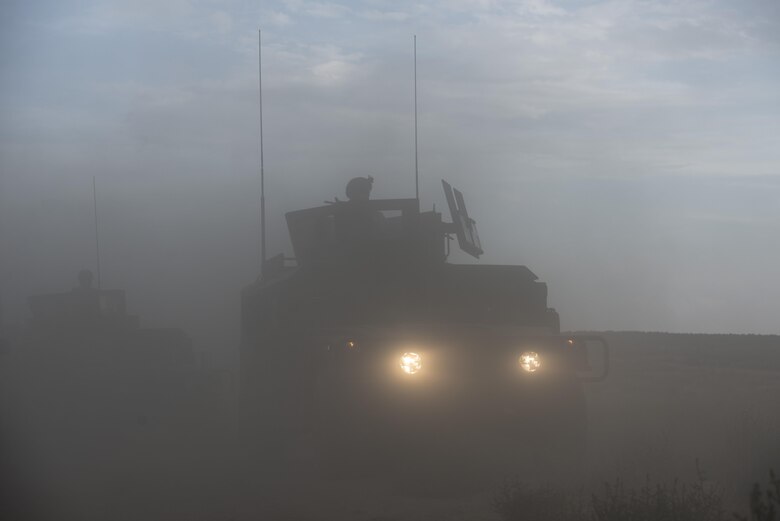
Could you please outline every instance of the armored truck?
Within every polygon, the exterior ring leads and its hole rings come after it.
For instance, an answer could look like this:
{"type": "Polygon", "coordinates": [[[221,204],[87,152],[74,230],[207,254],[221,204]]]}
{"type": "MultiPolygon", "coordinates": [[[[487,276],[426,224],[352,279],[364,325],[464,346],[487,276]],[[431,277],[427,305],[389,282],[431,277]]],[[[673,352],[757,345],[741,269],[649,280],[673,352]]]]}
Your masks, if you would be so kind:
{"type": "Polygon", "coordinates": [[[138,316],[127,313],[125,291],[100,289],[91,286],[91,273],[84,269],[79,275],[79,286],[70,291],[37,295],[29,298],[31,318],[6,354],[11,379],[20,399],[41,399],[41,404],[21,404],[20,408],[39,415],[42,422],[51,424],[51,428],[95,435],[101,431],[103,440],[126,436],[130,432],[170,431],[174,426],[201,421],[204,408],[213,401],[214,390],[219,384],[211,373],[205,370],[187,335],[178,328],[142,328],[138,316]]]}
{"type": "Polygon", "coordinates": [[[462,250],[478,259],[483,253],[475,222],[468,214],[462,193],[442,180],[452,222],[445,222],[438,211],[421,211],[418,199],[370,200],[371,178],[354,178],[347,187],[348,199],[285,214],[295,258],[273,257],[266,260],[261,277],[242,291],[240,408],[242,437],[250,459],[277,476],[305,454],[312,455],[327,472],[418,473],[424,465],[461,464],[471,469],[501,462],[578,457],[584,450],[587,416],[583,383],[606,377],[607,345],[600,337],[560,335],[559,314],[547,304],[547,287],[529,268],[519,265],[452,264],[447,261],[453,236],[462,250]],[[598,352],[603,360],[592,370],[587,351],[598,352]]]}
{"type": "Polygon", "coordinates": [[[144,327],[137,316],[128,312],[124,290],[92,288],[91,275],[86,269],[79,275],[79,286],[73,290],[32,296],[29,300],[31,315],[29,321],[15,329],[0,357],[0,411],[4,456],[0,477],[16,487],[2,497],[7,500],[0,507],[6,519],[109,519],[132,503],[164,510],[170,518],[170,498],[222,471],[234,414],[230,407],[229,376],[210,368],[193,348],[190,338],[180,329],[144,327]]]}

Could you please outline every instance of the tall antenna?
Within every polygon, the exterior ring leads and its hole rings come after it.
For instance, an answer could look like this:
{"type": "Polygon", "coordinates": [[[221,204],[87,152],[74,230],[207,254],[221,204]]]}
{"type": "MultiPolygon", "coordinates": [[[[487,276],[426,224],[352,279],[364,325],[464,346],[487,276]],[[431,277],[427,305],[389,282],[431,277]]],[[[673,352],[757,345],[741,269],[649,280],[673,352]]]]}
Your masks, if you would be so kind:
{"type": "Polygon", "coordinates": [[[265,211],[264,182],[264,165],[263,142],[263,128],[262,95],[262,55],[261,30],[258,28],[258,62],[259,84],[259,106],[260,128],[260,215],[261,223],[260,270],[261,278],[263,275],[266,256],[266,234],[265,211]]]}
{"type": "Polygon", "coordinates": [[[101,281],[100,250],[99,245],[98,222],[97,206],[96,197],[96,179],[93,175],[93,204],[94,214],[95,236],[96,255],[97,275],[97,285],[99,290],[101,287],[101,281]]]}
{"type": "Polygon", "coordinates": [[[418,159],[418,141],[417,118],[417,63],[416,40],[416,35],[414,35],[414,119],[415,157],[415,180],[416,198],[419,202],[419,182],[418,159]]]}

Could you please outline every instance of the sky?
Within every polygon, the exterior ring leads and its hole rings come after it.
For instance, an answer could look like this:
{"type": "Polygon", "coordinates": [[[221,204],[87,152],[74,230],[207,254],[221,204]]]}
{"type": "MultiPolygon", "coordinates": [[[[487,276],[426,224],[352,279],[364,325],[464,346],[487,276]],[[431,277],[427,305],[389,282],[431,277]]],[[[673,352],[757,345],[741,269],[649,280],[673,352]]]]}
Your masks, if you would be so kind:
{"type": "Polygon", "coordinates": [[[270,254],[290,250],[282,214],[343,195],[345,182],[356,175],[373,175],[375,197],[414,197],[413,35],[417,35],[419,170],[422,208],[446,208],[440,182],[443,177],[465,194],[470,214],[476,219],[486,254],[478,261],[454,251],[449,261],[526,265],[549,285],[549,304],[560,311],[563,329],[780,334],[780,3],[773,0],[717,1],[368,1],[364,2],[268,1],[3,1],[0,11],[0,293],[5,323],[24,321],[28,295],[70,289],[80,268],[95,266],[92,178],[97,185],[102,286],[126,289],[129,309],[140,314],[144,325],[182,326],[205,349],[231,349],[238,343],[239,291],[259,275],[259,167],[258,29],[262,30],[263,131],[270,254]]]}

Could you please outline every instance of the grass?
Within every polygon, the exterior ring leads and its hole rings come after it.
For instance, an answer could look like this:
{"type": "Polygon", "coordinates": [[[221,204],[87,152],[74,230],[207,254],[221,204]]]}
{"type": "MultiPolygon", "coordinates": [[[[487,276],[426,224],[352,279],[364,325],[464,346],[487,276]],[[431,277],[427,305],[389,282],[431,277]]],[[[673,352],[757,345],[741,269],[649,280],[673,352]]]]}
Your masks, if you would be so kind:
{"type": "Polygon", "coordinates": [[[775,475],[774,471],[770,470],[769,475],[769,483],[766,490],[762,490],[760,484],[755,483],[751,491],[750,498],[750,517],[735,515],[736,519],[740,521],[774,521],[780,517],[780,479],[775,475]]]}
{"type": "Polygon", "coordinates": [[[518,481],[508,482],[499,490],[494,499],[493,507],[504,521],[724,521],[728,519],[739,521],[780,521],[780,478],[770,469],[766,489],[756,482],[752,488],[749,500],[750,515],[744,516],[736,513],[728,516],[724,505],[723,490],[705,480],[700,471],[696,480],[691,483],[681,483],[676,480],[670,483],[653,482],[648,478],[642,487],[632,487],[619,480],[605,484],[600,492],[591,494],[588,500],[583,500],[582,494],[573,496],[551,486],[530,487],[518,481]]]}
{"type": "Polygon", "coordinates": [[[579,503],[572,501],[563,490],[548,486],[530,487],[517,480],[513,481],[507,481],[494,497],[493,508],[505,521],[565,521],[583,519],[579,503]]]}
{"type": "Polygon", "coordinates": [[[689,484],[685,484],[675,480],[671,484],[646,482],[641,488],[628,487],[620,481],[610,484],[605,484],[602,494],[592,494],[590,504],[590,516],[582,519],[598,521],[715,521],[728,519],[723,504],[723,491],[701,479],[689,484]]]}
{"type": "MultiPolygon", "coordinates": [[[[548,486],[528,487],[516,482],[506,484],[496,495],[493,504],[495,511],[506,521],[723,521],[734,518],[728,516],[724,506],[723,491],[700,477],[692,483],[682,483],[675,481],[668,483],[652,482],[649,478],[641,487],[632,487],[619,480],[604,484],[601,490],[584,499],[582,494],[572,495],[548,486]]],[[[755,521],[771,521],[761,517],[755,521]]]]}

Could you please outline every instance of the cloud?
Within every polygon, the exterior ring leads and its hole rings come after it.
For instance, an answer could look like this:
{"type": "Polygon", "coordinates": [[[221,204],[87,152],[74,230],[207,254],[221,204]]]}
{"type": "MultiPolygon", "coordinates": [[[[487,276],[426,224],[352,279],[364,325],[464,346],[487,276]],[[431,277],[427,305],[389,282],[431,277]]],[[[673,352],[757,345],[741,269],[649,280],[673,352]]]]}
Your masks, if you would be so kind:
{"type": "MultiPolygon", "coordinates": [[[[780,251],[767,245],[769,223],[776,222],[777,181],[780,178],[780,78],[777,11],[772,2],[373,2],[363,5],[293,0],[254,7],[252,2],[96,3],[53,24],[43,24],[30,40],[41,42],[33,76],[29,59],[18,60],[7,76],[30,79],[16,93],[2,127],[3,198],[17,197],[14,188],[23,184],[32,195],[40,186],[78,184],[80,176],[113,175],[127,186],[156,186],[158,178],[174,186],[201,187],[204,201],[216,187],[225,190],[225,199],[246,195],[246,186],[255,187],[258,153],[257,24],[262,26],[266,179],[274,195],[270,212],[279,218],[273,250],[284,248],[282,211],[342,194],[344,179],[369,172],[377,178],[377,196],[408,196],[413,169],[411,34],[418,34],[419,144],[424,205],[442,205],[438,177],[447,177],[467,194],[489,251],[486,262],[527,262],[549,283],[570,327],[670,327],[668,301],[695,301],[697,289],[677,285],[680,273],[697,273],[700,250],[708,252],[709,272],[728,272],[738,249],[747,258],[754,251],[765,279],[775,275],[780,251]],[[638,313],[619,302],[655,291],[638,313]],[[239,183],[244,191],[238,196],[225,187],[239,183]]],[[[701,325],[719,320],[696,314],[701,325]]],[[[231,274],[250,281],[256,273],[231,274]]],[[[759,276],[745,287],[760,288],[759,276]]]]}
{"type": "Polygon", "coordinates": [[[517,9],[518,13],[523,14],[528,13],[528,14],[544,16],[560,16],[565,15],[569,12],[563,8],[557,7],[547,0],[526,0],[521,2],[517,9]]]}
{"type": "Polygon", "coordinates": [[[284,3],[288,10],[294,13],[320,18],[341,18],[351,14],[351,9],[345,5],[329,2],[321,2],[301,0],[285,0],[284,3]]]}
{"type": "Polygon", "coordinates": [[[754,227],[759,226],[763,227],[780,228],[780,223],[775,219],[763,218],[755,216],[735,215],[728,213],[716,213],[712,212],[708,213],[697,212],[693,212],[686,216],[689,219],[717,225],[735,225],[749,227],[754,227]]]}
{"type": "Polygon", "coordinates": [[[343,60],[331,60],[316,65],[312,68],[312,72],[317,82],[324,85],[332,86],[346,81],[354,70],[355,66],[353,64],[343,60]]]}
{"type": "Polygon", "coordinates": [[[227,33],[231,31],[233,27],[233,19],[231,15],[223,11],[217,11],[212,13],[211,17],[213,24],[217,31],[223,33],[227,33]]]}
{"type": "Polygon", "coordinates": [[[286,14],[282,12],[273,12],[269,17],[271,24],[278,27],[282,27],[290,25],[292,22],[292,18],[286,14]]]}
{"type": "Polygon", "coordinates": [[[368,20],[378,22],[402,22],[407,20],[411,17],[407,12],[397,11],[368,10],[360,13],[362,17],[368,20]]]}
{"type": "Polygon", "coordinates": [[[126,0],[114,2],[97,2],[87,3],[85,7],[80,10],[74,10],[74,14],[64,17],[57,21],[57,25],[63,29],[78,33],[96,34],[103,33],[122,27],[133,27],[138,29],[157,30],[167,30],[173,25],[180,25],[183,21],[190,20],[197,11],[197,5],[192,0],[174,0],[161,3],[150,0],[144,0],[134,1],[126,0]]]}

